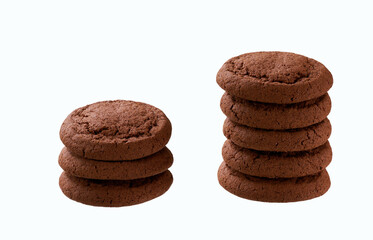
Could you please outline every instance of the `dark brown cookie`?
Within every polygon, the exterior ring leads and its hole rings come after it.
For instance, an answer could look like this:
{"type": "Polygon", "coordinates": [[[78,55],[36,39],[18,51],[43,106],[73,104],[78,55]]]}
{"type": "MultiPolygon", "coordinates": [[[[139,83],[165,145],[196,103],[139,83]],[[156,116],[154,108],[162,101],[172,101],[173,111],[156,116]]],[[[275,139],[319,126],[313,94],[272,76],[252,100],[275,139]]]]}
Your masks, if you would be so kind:
{"type": "Polygon", "coordinates": [[[221,186],[229,192],[235,195],[247,199],[268,202],[291,202],[307,200],[321,196],[330,188],[330,182],[329,175],[325,169],[317,174],[298,178],[281,178],[275,179],[252,177],[231,169],[223,162],[220,167],[218,173],[218,179],[221,186]]]}
{"type": "Polygon", "coordinates": [[[233,169],[242,173],[252,176],[271,178],[289,178],[306,176],[315,174],[323,170],[328,166],[332,159],[332,150],[328,142],[321,146],[308,151],[294,152],[266,152],[253,150],[240,147],[229,140],[227,140],[223,146],[222,152],[223,158],[226,164],[233,169]]]}
{"type": "Polygon", "coordinates": [[[248,126],[257,128],[279,130],[299,128],[306,127],[320,122],[326,118],[331,109],[331,101],[328,94],[323,95],[322,97],[299,103],[291,104],[275,104],[255,102],[242,99],[229,94],[225,93],[221,99],[220,106],[224,114],[233,121],[248,126]]]}
{"type": "Polygon", "coordinates": [[[61,126],[60,135],[62,141],[65,145],[74,155],[86,158],[100,160],[132,160],[142,158],[148,156],[161,150],[167,143],[171,135],[171,123],[162,111],[148,104],[137,102],[121,100],[109,101],[98,102],[75,110],[68,116],[61,126]]]}
{"type": "Polygon", "coordinates": [[[61,175],[59,181],[60,187],[62,191],[68,198],[84,204],[96,206],[113,207],[128,206],[142,203],[153,199],[160,196],[166,192],[172,184],[173,180],[172,174],[168,171],[158,174],[158,175],[146,178],[140,179],[123,181],[119,180],[92,180],[75,177],[64,172],[61,175]]]}
{"type": "Polygon", "coordinates": [[[295,103],[305,101],[319,97],[325,94],[331,87],[333,83],[333,77],[326,67],[313,59],[298,54],[283,52],[255,52],[241,55],[230,59],[222,66],[217,75],[217,83],[225,90],[231,94],[241,98],[253,101],[284,104],[295,103]]]}
{"type": "Polygon", "coordinates": [[[237,145],[246,148],[262,151],[288,152],[309,150],[320,146],[326,143],[331,133],[331,125],[328,119],[326,119],[319,123],[305,128],[286,130],[267,130],[255,128],[237,124],[227,118],[224,123],[223,130],[225,136],[237,145]]]}
{"type": "Polygon", "coordinates": [[[173,164],[173,155],[166,147],[156,153],[141,159],[128,161],[101,161],[82,158],[71,154],[66,147],[61,150],[58,160],[59,164],[64,171],[71,175],[78,177],[90,179],[115,180],[129,180],[143,178],[156,175],[165,171],[173,164]]]}

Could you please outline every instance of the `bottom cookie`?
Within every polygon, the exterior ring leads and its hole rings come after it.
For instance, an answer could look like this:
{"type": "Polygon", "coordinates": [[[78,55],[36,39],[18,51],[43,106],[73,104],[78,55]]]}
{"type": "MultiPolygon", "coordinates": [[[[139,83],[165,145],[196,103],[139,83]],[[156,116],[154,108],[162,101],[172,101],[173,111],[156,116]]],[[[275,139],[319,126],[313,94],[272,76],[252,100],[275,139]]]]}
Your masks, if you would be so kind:
{"type": "Polygon", "coordinates": [[[115,207],[128,206],[142,203],[151,200],[164,194],[170,187],[173,181],[172,173],[168,170],[160,174],[147,178],[132,180],[94,180],[78,178],[63,172],[60,177],[59,184],[62,191],[67,197],[75,201],[88,205],[108,207],[115,207]]]}
{"type": "Polygon", "coordinates": [[[218,179],[221,186],[229,192],[235,195],[247,199],[268,202],[291,202],[307,200],[321,196],[328,191],[331,183],[330,182],[329,176],[326,170],[324,170],[317,174],[296,178],[283,178],[273,179],[254,177],[243,174],[230,168],[223,162],[220,166],[218,172],[218,179]]]}

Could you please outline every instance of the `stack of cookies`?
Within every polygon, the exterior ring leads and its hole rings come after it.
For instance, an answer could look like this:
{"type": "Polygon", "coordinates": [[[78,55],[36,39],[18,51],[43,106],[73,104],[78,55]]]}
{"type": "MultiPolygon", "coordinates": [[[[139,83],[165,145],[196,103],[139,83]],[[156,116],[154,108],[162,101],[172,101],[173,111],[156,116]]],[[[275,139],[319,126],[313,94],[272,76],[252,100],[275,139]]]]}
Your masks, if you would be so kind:
{"type": "Polygon", "coordinates": [[[224,161],[219,168],[218,177],[220,185],[233,194],[247,199],[270,202],[289,202],[306,200],[323,195],[330,188],[330,180],[326,169],[332,158],[332,151],[328,141],[331,131],[331,125],[327,117],[331,109],[331,101],[327,91],[331,88],[333,81],[332,75],[324,65],[312,59],[297,54],[281,52],[255,52],[241,55],[228,60],[217,73],[217,83],[226,91],[221,100],[221,109],[227,117],[223,128],[224,134],[227,138],[222,151],[224,161]]]}
{"type": "Polygon", "coordinates": [[[167,170],[173,163],[173,155],[165,146],[171,137],[171,123],[162,111],[148,104],[123,100],[98,102],[75,110],[66,118],[61,127],[60,137],[65,146],[62,150],[59,157],[59,163],[64,171],[61,175],[59,181],[60,187],[64,194],[71,199],[89,205],[111,207],[127,206],[141,203],[155,198],[166,192],[173,182],[172,174],[167,170]]]}

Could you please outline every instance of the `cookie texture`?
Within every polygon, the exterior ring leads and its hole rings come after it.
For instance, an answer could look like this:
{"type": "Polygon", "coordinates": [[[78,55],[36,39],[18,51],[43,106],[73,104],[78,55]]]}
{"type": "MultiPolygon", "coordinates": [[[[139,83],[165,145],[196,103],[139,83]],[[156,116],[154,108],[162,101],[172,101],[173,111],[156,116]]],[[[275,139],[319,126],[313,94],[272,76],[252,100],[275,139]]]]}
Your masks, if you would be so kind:
{"type": "Polygon", "coordinates": [[[307,200],[321,196],[326,193],[330,186],[330,182],[329,175],[325,169],[317,174],[298,178],[281,178],[275,179],[252,177],[231,169],[223,161],[218,171],[218,179],[221,186],[234,195],[247,199],[268,202],[291,202],[307,200]]]}
{"type": "Polygon", "coordinates": [[[223,159],[228,166],[232,169],[248,175],[269,178],[285,178],[302,177],[308,175],[312,175],[322,171],[329,165],[332,159],[332,150],[328,142],[321,146],[308,151],[294,152],[268,152],[258,151],[240,147],[228,140],[224,144],[222,150],[223,159]]]}
{"type": "Polygon", "coordinates": [[[285,52],[253,52],[234,57],[225,62],[217,74],[217,82],[221,88],[233,95],[248,100],[269,103],[274,103],[285,104],[301,102],[320,97],[326,93],[331,87],[333,83],[333,79],[332,75],[324,65],[313,59],[297,54],[285,52]]]}
{"type": "Polygon", "coordinates": [[[142,158],[150,155],[159,151],[166,145],[170,138],[171,134],[171,123],[164,113],[156,107],[144,103],[122,100],[97,102],[77,109],[68,116],[63,123],[60,130],[60,138],[64,144],[74,155],[90,159],[115,161],[116,160],[132,160],[142,158]]]}
{"type": "Polygon", "coordinates": [[[255,102],[242,99],[229,94],[230,93],[225,93],[221,99],[220,105],[221,109],[226,116],[233,121],[244,125],[257,128],[279,130],[301,128],[309,126],[320,122],[326,118],[330,112],[331,108],[331,101],[329,95],[326,94],[318,98],[299,103],[291,104],[275,104],[255,102]]]}
{"type": "Polygon", "coordinates": [[[67,197],[75,201],[88,205],[108,207],[115,207],[128,206],[142,203],[153,199],[160,196],[166,192],[172,184],[173,180],[172,174],[168,171],[167,171],[155,176],[142,179],[124,181],[116,180],[91,180],[80,178],[70,175],[65,172],[62,173],[59,180],[59,184],[62,191],[67,197]]]}
{"type": "Polygon", "coordinates": [[[291,151],[303,151],[312,149],[320,146],[327,142],[328,139],[331,134],[331,125],[328,119],[326,119],[319,123],[305,128],[286,130],[267,130],[249,127],[235,123],[227,118],[224,123],[223,130],[225,136],[234,143],[239,146],[256,150],[263,151],[288,152],[291,151]]]}
{"type": "Polygon", "coordinates": [[[61,150],[58,160],[59,164],[64,171],[69,174],[78,177],[90,179],[113,180],[129,180],[143,178],[153,176],[165,171],[173,164],[173,156],[167,147],[156,153],[141,159],[129,161],[102,161],[87,159],[73,155],[66,147],[61,150]]]}

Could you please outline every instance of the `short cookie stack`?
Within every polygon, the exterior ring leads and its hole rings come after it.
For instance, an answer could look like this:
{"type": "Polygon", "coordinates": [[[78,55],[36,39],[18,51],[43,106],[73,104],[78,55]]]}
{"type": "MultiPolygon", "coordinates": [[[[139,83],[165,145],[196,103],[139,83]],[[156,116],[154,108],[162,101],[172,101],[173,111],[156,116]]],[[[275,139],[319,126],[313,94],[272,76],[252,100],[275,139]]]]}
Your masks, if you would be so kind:
{"type": "Polygon", "coordinates": [[[224,161],[219,168],[218,177],[220,185],[233,194],[247,199],[270,202],[289,202],[306,200],[323,195],[330,188],[330,180],[326,169],[332,158],[332,151],[328,141],[331,131],[331,126],[327,116],[331,109],[331,101],[327,92],[333,84],[333,79],[331,74],[324,65],[312,59],[297,54],[281,52],[255,52],[241,55],[228,60],[217,73],[217,82],[226,92],[222,97],[220,106],[227,118],[224,124],[223,131],[228,140],[224,144],[222,151],[224,161]]]}
{"type": "Polygon", "coordinates": [[[71,199],[89,205],[111,207],[127,206],[142,203],[158,197],[167,191],[173,182],[173,177],[168,169],[173,163],[173,155],[165,146],[171,137],[171,123],[162,111],[148,104],[123,100],[98,102],[75,110],[66,118],[61,127],[60,138],[66,147],[62,149],[59,158],[59,163],[64,171],[61,175],[59,181],[60,187],[64,194],[71,199]]]}

